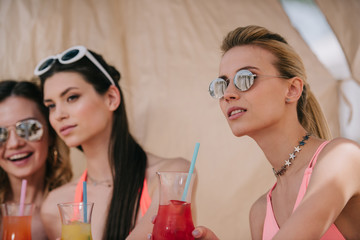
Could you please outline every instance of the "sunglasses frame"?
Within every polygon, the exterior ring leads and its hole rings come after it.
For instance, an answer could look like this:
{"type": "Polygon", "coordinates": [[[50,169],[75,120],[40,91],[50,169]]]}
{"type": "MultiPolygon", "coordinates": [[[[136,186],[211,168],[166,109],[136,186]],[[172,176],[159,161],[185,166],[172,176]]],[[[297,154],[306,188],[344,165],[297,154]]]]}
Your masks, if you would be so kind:
{"type": "MultiPolygon", "coordinates": [[[[15,132],[17,136],[28,141],[37,141],[41,139],[43,135],[44,132],[42,123],[36,119],[25,119],[27,120],[22,120],[17,122],[15,125],[15,132]],[[21,136],[18,131],[20,131],[24,130],[18,127],[21,126],[19,125],[30,122],[37,124],[35,125],[39,127],[39,129],[36,129],[41,131],[40,136],[35,139],[30,139],[29,128],[26,128],[27,132],[26,132],[25,136],[21,136]]],[[[12,126],[5,127],[1,127],[0,125],[0,129],[5,129],[5,131],[1,130],[0,132],[4,132],[5,133],[1,133],[0,136],[3,135],[5,135],[5,139],[3,141],[0,137],[0,146],[5,143],[8,139],[10,130],[8,129],[12,126]]]]}
{"type": "MultiPolygon", "coordinates": [[[[242,69],[238,71],[237,71],[233,79],[234,86],[240,91],[243,92],[247,91],[253,86],[254,82],[257,77],[265,77],[284,78],[288,78],[284,76],[264,75],[258,75],[251,72],[250,70],[246,69],[242,69]],[[245,81],[237,83],[239,78],[241,78],[238,76],[245,77],[246,77],[245,81]],[[241,83],[241,86],[237,86],[240,85],[241,83]]],[[[209,88],[208,90],[211,96],[212,97],[216,99],[220,99],[224,97],[224,93],[221,97],[217,97],[217,94],[215,94],[215,90],[214,86],[215,84],[220,82],[224,82],[226,85],[225,89],[223,89],[223,93],[226,90],[230,82],[229,78],[225,79],[221,78],[217,78],[210,82],[209,88]]]]}
{"type": "Polygon", "coordinates": [[[80,45],[78,46],[74,46],[68,49],[61,53],[54,56],[50,56],[45,58],[38,63],[34,71],[35,76],[39,76],[43,74],[49,70],[55,62],[57,60],[62,64],[69,64],[78,61],[84,57],[85,56],[106,76],[112,85],[116,85],[114,81],[110,75],[99,62],[88,50],[86,47],[80,45]],[[64,60],[63,57],[70,53],[70,52],[75,50],[79,51],[78,52],[75,56],[69,59],[64,60]],[[48,61],[51,61],[46,67],[40,70],[39,71],[40,67],[48,61]]]}

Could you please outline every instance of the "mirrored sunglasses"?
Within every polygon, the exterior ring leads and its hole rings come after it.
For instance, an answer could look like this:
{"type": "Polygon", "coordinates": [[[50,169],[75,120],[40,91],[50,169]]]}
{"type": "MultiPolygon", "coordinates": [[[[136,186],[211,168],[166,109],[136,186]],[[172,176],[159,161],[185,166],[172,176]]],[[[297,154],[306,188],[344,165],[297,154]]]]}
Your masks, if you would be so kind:
{"type": "MultiPolygon", "coordinates": [[[[20,121],[16,123],[15,127],[15,131],[18,136],[28,141],[35,141],[40,140],[43,134],[43,127],[41,123],[38,120],[34,119],[29,119],[21,121],[20,121]]],[[[10,132],[9,127],[0,127],[0,144],[2,144],[6,142],[9,136],[10,132]]]]}
{"type": "MultiPolygon", "coordinates": [[[[249,90],[254,83],[254,80],[258,77],[272,77],[287,78],[283,76],[261,75],[259,75],[259,76],[246,69],[243,69],[238,71],[235,75],[233,80],[234,84],[238,90],[243,91],[245,91],[249,90]]],[[[209,87],[209,91],[210,95],[214,98],[219,99],[223,97],[228,86],[230,82],[230,80],[229,79],[217,78],[210,83],[209,87]]]]}
{"type": "Polygon", "coordinates": [[[69,64],[78,61],[84,57],[85,56],[106,76],[112,85],[115,85],[114,81],[110,75],[96,59],[87,49],[86,47],[82,46],[75,46],[68,49],[62,53],[55,56],[50,56],[40,61],[36,67],[34,71],[35,76],[39,76],[47,72],[52,66],[55,62],[57,60],[62,64],[69,64]]]}

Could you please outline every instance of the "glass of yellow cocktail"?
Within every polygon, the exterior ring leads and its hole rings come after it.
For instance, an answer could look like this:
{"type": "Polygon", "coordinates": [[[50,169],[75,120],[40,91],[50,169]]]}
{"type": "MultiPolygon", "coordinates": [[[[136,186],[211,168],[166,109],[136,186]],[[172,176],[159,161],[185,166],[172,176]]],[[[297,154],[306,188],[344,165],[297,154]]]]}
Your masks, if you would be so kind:
{"type": "Polygon", "coordinates": [[[91,220],[92,210],[95,203],[88,203],[84,204],[83,202],[71,202],[65,203],[58,204],[58,206],[60,213],[62,225],[62,233],[61,240],[71,240],[75,239],[80,240],[92,240],[91,229],[91,220]]]}

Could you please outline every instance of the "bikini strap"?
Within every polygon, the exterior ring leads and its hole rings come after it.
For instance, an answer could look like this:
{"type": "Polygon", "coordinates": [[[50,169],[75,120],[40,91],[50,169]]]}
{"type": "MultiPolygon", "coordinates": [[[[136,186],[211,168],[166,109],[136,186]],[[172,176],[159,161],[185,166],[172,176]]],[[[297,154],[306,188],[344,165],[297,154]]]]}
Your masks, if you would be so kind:
{"type": "Polygon", "coordinates": [[[87,169],[85,169],[85,170],[78,181],[75,192],[75,195],[74,202],[82,202],[83,200],[83,182],[87,180],[87,169]]]}
{"type": "Polygon", "coordinates": [[[317,161],[317,159],[319,154],[322,150],[330,141],[324,141],[318,148],[312,158],[307,168],[309,168],[313,169],[317,161]]]}
{"type": "Polygon", "coordinates": [[[140,205],[141,215],[144,216],[151,204],[151,198],[148,192],[148,188],[146,178],[144,180],[142,194],[141,192],[140,205]]]}
{"type": "MultiPolygon", "coordinates": [[[[151,198],[148,192],[148,188],[146,179],[145,177],[144,182],[143,189],[141,194],[140,203],[140,207],[142,216],[144,215],[150,206],[151,204],[151,198]]],[[[83,182],[87,180],[87,168],[83,173],[78,181],[75,192],[75,195],[74,202],[82,202],[83,200],[83,182]]]]}

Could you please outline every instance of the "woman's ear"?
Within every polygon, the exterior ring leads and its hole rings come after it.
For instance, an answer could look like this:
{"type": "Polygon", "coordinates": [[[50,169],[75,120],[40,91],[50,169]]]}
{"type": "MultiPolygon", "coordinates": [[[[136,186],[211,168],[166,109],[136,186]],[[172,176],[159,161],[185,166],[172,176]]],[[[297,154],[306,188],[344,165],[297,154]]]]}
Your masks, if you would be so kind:
{"type": "Polygon", "coordinates": [[[288,87],[285,100],[286,103],[296,102],[301,97],[303,89],[303,81],[301,78],[297,77],[294,77],[288,80],[288,87]]]}
{"type": "Polygon", "coordinates": [[[107,103],[110,111],[115,111],[119,106],[121,102],[121,97],[119,89],[116,86],[112,85],[111,85],[107,91],[106,95],[107,99],[107,103]]]}

